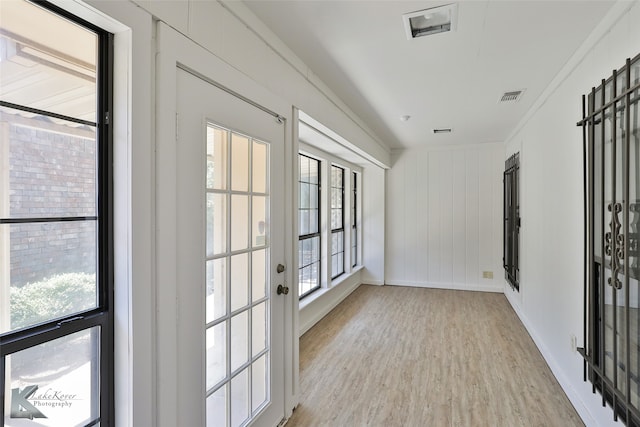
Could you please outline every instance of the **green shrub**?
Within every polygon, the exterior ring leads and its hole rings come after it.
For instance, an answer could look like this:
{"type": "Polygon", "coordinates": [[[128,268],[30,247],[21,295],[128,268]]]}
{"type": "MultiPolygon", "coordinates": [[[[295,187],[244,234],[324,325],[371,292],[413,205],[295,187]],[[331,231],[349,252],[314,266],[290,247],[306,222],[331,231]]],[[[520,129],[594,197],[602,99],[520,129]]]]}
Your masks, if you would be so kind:
{"type": "Polygon", "coordinates": [[[75,273],[62,274],[37,282],[27,284],[19,288],[10,287],[10,298],[11,328],[16,329],[49,320],[94,307],[96,303],[96,281],[95,274],[75,273]]]}

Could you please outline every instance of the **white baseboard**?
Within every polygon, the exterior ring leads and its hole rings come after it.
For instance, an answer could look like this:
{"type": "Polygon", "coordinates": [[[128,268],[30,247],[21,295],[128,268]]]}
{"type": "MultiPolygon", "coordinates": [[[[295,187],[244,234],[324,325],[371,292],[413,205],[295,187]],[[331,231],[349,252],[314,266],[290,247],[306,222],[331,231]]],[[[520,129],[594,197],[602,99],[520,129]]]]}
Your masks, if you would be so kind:
{"type": "Polygon", "coordinates": [[[503,291],[502,283],[497,283],[494,285],[488,285],[478,284],[474,285],[450,283],[437,283],[396,280],[390,279],[385,282],[385,285],[398,286],[418,287],[425,288],[442,289],[455,290],[474,291],[487,292],[502,293],[503,291]]]}

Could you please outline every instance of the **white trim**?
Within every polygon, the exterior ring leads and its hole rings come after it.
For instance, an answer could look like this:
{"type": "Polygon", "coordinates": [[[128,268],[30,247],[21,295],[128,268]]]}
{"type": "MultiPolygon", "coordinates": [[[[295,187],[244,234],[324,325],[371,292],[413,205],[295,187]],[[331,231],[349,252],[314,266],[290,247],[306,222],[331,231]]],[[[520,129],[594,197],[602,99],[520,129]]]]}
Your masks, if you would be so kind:
{"type": "Polygon", "coordinates": [[[332,164],[357,172],[361,174],[363,170],[363,168],[333,154],[327,152],[305,142],[300,139],[298,153],[314,158],[321,161],[321,162],[325,160],[332,164]]]}
{"type": "Polygon", "coordinates": [[[487,285],[479,284],[475,285],[465,284],[434,282],[408,281],[388,279],[385,281],[385,285],[394,286],[401,286],[425,288],[451,290],[474,291],[484,292],[503,293],[502,283],[495,285],[487,285]]]}
{"type": "Polygon", "coordinates": [[[154,262],[155,258],[154,233],[155,228],[153,150],[152,86],[155,77],[153,64],[152,17],[133,3],[122,2],[50,0],[53,4],[114,34],[114,89],[113,98],[114,138],[114,276],[115,298],[114,316],[115,352],[115,426],[156,425],[155,338],[155,319],[154,262]]]}
{"type": "MultiPolygon", "coordinates": [[[[292,123],[293,110],[291,105],[194,41],[159,20],[157,26],[158,53],[156,57],[157,78],[156,83],[156,104],[163,107],[156,111],[157,139],[156,168],[164,172],[157,176],[157,201],[156,205],[157,217],[157,293],[158,297],[157,312],[158,333],[157,338],[157,367],[158,389],[157,419],[159,425],[178,425],[185,422],[183,417],[190,416],[195,420],[204,416],[204,400],[200,404],[202,411],[197,413],[188,412],[192,409],[179,404],[187,398],[178,394],[177,386],[184,388],[184,379],[179,377],[177,368],[181,362],[180,357],[184,351],[179,345],[178,319],[180,315],[178,306],[179,296],[176,286],[179,269],[177,253],[177,212],[175,199],[177,188],[177,172],[175,159],[178,148],[176,141],[177,129],[177,68],[193,70],[214,81],[216,86],[226,88],[260,106],[277,113],[288,123],[292,123]]],[[[284,417],[294,409],[287,406],[296,399],[288,389],[295,376],[293,365],[294,355],[284,351],[282,366],[285,372],[283,382],[285,389],[282,404],[284,417]]],[[[285,318],[281,324],[273,322],[273,328],[282,326],[284,343],[298,338],[291,327],[291,318],[285,318]]],[[[293,305],[297,303],[291,295],[284,297],[284,314],[293,315],[293,305]]],[[[292,132],[288,124],[285,131],[285,149],[291,151],[292,132]]],[[[291,268],[285,270],[280,283],[292,283],[293,273],[291,268]]],[[[293,254],[292,235],[284,243],[284,254],[293,254]]],[[[285,197],[291,191],[291,187],[285,185],[285,197]]],[[[293,346],[282,344],[285,350],[292,351],[293,346]]]]}
{"type": "Polygon", "coordinates": [[[299,119],[300,121],[316,131],[323,136],[332,140],[352,153],[357,156],[360,157],[370,163],[385,169],[388,169],[390,166],[378,160],[343,137],[336,132],[321,123],[302,111],[299,111],[299,119]]]}

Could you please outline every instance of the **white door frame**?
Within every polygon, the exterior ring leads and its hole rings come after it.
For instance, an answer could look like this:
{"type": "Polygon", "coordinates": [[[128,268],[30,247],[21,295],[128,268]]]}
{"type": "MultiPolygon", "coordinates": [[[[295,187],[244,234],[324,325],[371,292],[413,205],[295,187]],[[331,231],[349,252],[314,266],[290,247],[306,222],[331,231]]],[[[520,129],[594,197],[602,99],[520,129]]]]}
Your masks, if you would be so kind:
{"type": "MultiPolygon", "coordinates": [[[[155,338],[156,358],[156,393],[157,421],[159,427],[180,425],[177,390],[177,354],[177,294],[176,289],[177,267],[177,214],[176,205],[177,175],[176,164],[176,107],[177,103],[176,84],[178,66],[192,70],[217,85],[226,89],[258,106],[278,114],[286,120],[285,133],[285,206],[283,210],[285,217],[285,258],[288,262],[284,280],[291,288],[295,283],[293,273],[297,271],[293,262],[293,217],[294,210],[292,202],[294,182],[292,175],[294,160],[292,156],[292,134],[294,122],[294,111],[293,107],[202,47],[162,22],[157,23],[156,89],[155,112],[156,145],[155,166],[156,188],[156,231],[155,235],[156,259],[156,334],[155,338]]],[[[284,342],[285,402],[284,415],[288,418],[297,402],[297,333],[296,329],[298,304],[294,297],[296,293],[290,292],[285,303],[284,342]]]]}

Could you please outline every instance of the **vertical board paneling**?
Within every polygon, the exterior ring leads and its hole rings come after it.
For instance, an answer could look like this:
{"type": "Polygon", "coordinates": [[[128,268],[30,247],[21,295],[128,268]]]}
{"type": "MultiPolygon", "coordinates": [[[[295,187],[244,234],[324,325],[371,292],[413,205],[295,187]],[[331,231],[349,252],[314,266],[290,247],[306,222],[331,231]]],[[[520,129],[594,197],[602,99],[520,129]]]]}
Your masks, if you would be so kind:
{"type": "Polygon", "coordinates": [[[428,156],[426,152],[420,152],[414,157],[418,159],[417,178],[415,183],[416,189],[417,210],[418,220],[415,228],[416,233],[419,237],[419,251],[417,259],[416,278],[417,282],[424,281],[429,275],[429,222],[431,217],[429,211],[428,195],[429,195],[427,184],[428,176],[423,166],[428,163],[428,156]]]}
{"type": "Polygon", "coordinates": [[[467,244],[466,249],[466,283],[473,286],[479,282],[479,229],[480,225],[479,220],[479,182],[478,178],[479,168],[479,150],[471,150],[465,153],[466,171],[466,240],[467,244]]]}
{"type": "Polygon", "coordinates": [[[493,187],[491,182],[493,163],[491,160],[491,151],[479,151],[478,159],[479,161],[478,181],[481,191],[478,203],[479,224],[483,224],[479,228],[478,240],[479,254],[479,267],[480,283],[487,281],[481,277],[482,271],[492,271],[492,246],[491,242],[492,238],[492,199],[493,187]]]}
{"type": "MultiPolygon", "coordinates": [[[[440,184],[439,176],[440,170],[440,152],[430,152],[428,155],[427,182],[428,186],[428,209],[430,213],[428,224],[428,255],[429,275],[426,282],[432,283],[436,283],[440,282],[440,260],[441,256],[440,245],[441,235],[439,202],[440,184]]],[[[406,278],[400,278],[402,281],[406,278]]]]}
{"type": "Polygon", "coordinates": [[[502,291],[501,271],[502,239],[501,217],[502,207],[502,163],[504,156],[503,145],[489,144],[477,147],[465,147],[405,150],[396,154],[396,161],[387,174],[388,216],[386,225],[387,241],[385,282],[389,284],[460,289],[502,291]],[[486,270],[494,273],[494,279],[483,279],[481,273],[486,270]]]}
{"type": "Polygon", "coordinates": [[[445,283],[452,283],[453,253],[453,225],[452,216],[454,195],[453,192],[453,154],[450,150],[441,152],[440,171],[440,206],[439,204],[441,230],[440,237],[440,249],[441,253],[440,264],[440,272],[441,270],[440,282],[445,283]]]}
{"type": "Polygon", "coordinates": [[[466,283],[466,250],[467,246],[466,233],[467,228],[466,219],[467,200],[466,195],[466,179],[467,175],[466,166],[466,156],[455,156],[453,168],[453,184],[454,204],[452,213],[453,223],[453,272],[452,283],[460,285],[466,283]]]}
{"type": "MultiPolygon", "coordinates": [[[[418,223],[420,219],[417,212],[417,204],[416,197],[410,197],[405,191],[404,198],[404,213],[403,224],[401,225],[405,243],[405,277],[407,281],[412,282],[418,280],[417,275],[416,267],[418,263],[418,258],[420,250],[419,245],[419,238],[413,225],[418,223]]],[[[406,165],[404,169],[405,175],[404,180],[405,188],[410,187],[414,188],[414,195],[419,192],[417,172],[418,162],[414,155],[406,158],[406,165]]]]}

